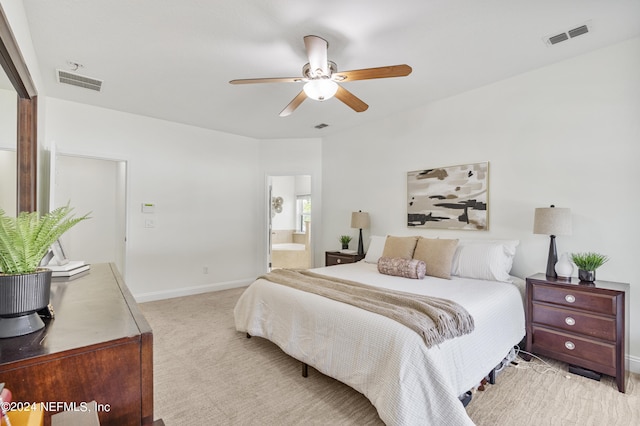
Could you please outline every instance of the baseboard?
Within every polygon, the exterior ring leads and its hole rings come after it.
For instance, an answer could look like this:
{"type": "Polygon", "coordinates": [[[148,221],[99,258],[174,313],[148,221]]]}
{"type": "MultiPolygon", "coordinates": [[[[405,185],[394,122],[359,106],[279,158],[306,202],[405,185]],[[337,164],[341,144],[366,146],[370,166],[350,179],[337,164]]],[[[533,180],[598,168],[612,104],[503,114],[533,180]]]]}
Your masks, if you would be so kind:
{"type": "Polygon", "coordinates": [[[243,280],[215,283],[198,286],[194,286],[176,289],[153,292],[134,294],[134,297],[137,303],[141,303],[192,295],[229,289],[247,286],[252,283],[254,279],[250,280],[243,280]]]}
{"type": "Polygon", "coordinates": [[[640,374],[640,357],[634,356],[628,356],[629,364],[629,371],[638,374],[640,374]]]}

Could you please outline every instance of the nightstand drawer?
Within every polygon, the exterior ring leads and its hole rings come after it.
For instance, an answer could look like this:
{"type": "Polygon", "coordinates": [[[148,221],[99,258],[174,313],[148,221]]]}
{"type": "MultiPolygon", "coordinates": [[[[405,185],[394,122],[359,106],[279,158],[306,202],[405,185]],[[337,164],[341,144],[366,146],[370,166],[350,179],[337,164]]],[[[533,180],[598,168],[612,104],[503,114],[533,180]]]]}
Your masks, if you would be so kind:
{"type": "Polygon", "coordinates": [[[577,309],[587,310],[591,312],[612,315],[616,315],[616,308],[615,297],[603,294],[598,294],[577,289],[567,289],[559,287],[540,285],[533,286],[533,300],[552,303],[577,309]]]}
{"type": "Polygon", "coordinates": [[[606,373],[616,367],[616,351],[615,344],[604,343],[582,338],[575,335],[555,331],[533,326],[533,346],[534,350],[547,350],[552,352],[557,355],[556,358],[570,362],[570,360],[564,359],[561,355],[578,358],[601,365],[605,371],[600,371],[606,373]]]}
{"type": "Polygon", "coordinates": [[[325,253],[325,266],[330,266],[337,265],[354,263],[359,261],[364,258],[364,255],[342,253],[338,251],[329,251],[325,253]]]}
{"type": "Polygon", "coordinates": [[[615,318],[595,315],[564,309],[533,303],[532,308],[532,321],[537,324],[547,325],[552,327],[587,336],[616,342],[616,323],[615,318]]]}

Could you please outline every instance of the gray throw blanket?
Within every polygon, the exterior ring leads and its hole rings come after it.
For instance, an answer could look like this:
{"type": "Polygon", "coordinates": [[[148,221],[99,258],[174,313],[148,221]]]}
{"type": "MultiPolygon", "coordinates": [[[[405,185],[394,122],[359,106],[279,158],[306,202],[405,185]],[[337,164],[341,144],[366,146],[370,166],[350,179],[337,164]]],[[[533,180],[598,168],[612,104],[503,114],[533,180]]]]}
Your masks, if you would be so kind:
{"type": "Polygon", "coordinates": [[[431,347],[452,338],[470,333],[474,330],[474,322],[472,316],[460,305],[450,300],[378,288],[355,282],[321,275],[305,270],[299,270],[277,269],[260,277],[268,281],[312,293],[379,314],[386,316],[412,329],[422,337],[427,347],[431,347]]]}

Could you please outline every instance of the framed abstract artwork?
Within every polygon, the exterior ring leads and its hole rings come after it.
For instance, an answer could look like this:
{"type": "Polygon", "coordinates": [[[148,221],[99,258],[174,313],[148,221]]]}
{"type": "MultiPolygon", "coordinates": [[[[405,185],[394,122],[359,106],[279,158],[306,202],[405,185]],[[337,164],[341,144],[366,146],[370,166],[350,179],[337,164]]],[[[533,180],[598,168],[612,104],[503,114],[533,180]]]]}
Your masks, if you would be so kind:
{"type": "Polygon", "coordinates": [[[407,226],[412,227],[436,229],[477,230],[488,230],[488,184],[489,162],[476,163],[412,171],[407,173],[407,226]]]}

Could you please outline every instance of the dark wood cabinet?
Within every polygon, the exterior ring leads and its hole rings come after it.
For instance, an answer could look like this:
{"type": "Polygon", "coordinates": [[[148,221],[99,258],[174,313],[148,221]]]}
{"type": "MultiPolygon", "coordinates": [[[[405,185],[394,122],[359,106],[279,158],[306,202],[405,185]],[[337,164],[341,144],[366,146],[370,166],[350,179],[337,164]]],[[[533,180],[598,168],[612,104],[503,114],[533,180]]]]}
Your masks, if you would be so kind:
{"type": "Polygon", "coordinates": [[[339,251],[326,251],[325,254],[325,266],[330,266],[342,264],[354,263],[361,260],[366,256],[362,255],[354,254],[349,254],[343,253],[339,251]]]}
{"type": "Polygon", "coordinates": [[[53,281],[51,303],[55,312],[55,319],[45,321],[46,325],[42,330],[23,336],[0,340],[0,379],[12,392],[14,401],[44,403],[55,409],[45,411],[45,425],[50,425],[52,415],[63,409],[65,402],[70,406],[96,401],[102,408],[98,413],[100,425],[153,425],[153,340],[152,331],[114,265],[97,264],[91,266],[90,272],[80,278],[68,281],[53,281]]]}
{"type": "Polygon", "coordinates": [[[628,348],[629,284],[606,281],[597,281],[593,283],[584,283],[577,280],[565,281],[547,278],[543,273],[526,278],[527,308],[526,306],[527,351],[557,359],[578,367],[615,377],[619,392],[624,392],[628,374],[628,348]]]}

